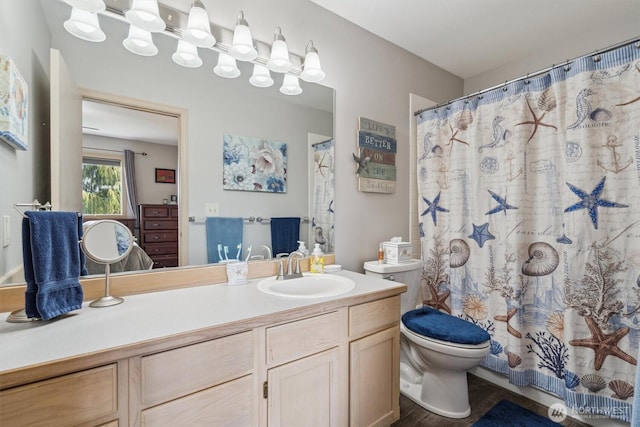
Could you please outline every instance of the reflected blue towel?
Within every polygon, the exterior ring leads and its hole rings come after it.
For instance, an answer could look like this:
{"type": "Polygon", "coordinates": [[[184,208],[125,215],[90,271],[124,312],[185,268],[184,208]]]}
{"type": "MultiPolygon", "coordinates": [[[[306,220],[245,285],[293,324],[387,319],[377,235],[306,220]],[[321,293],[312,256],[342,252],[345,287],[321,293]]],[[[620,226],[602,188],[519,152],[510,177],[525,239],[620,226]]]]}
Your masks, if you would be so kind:
{"type": "Polygon", "coordinates": [[[221,252],[222,258],[219,258],[218,245],[227,246],[229,259],[236,259],[237,249],[237,245],[242,243],[243,239],[243,218],[227,217],[206,217],[206,231],[207,247],[208,263],[216,263],[225,259],[224,249],[221,252]]]}
{"type": "Polygon", "coordinates": [[[283,217],[281,218],[271,218],[270,224],[271,228],[272,252],[274,256],[281,253],[291,253],[297,249],[300,238],[300,217],[283,217]]]}
{"type": "Polygon", "coordinates": [[[48,320],[82,307],[83,291],[78,277],[86,272],[83,255],[80,249],[79,241],[82,234],[82,220],[76,212],[27,211],[22,226],[23,261],[27,286],[25,297],[25,309],[27,317],[48,320]]]}

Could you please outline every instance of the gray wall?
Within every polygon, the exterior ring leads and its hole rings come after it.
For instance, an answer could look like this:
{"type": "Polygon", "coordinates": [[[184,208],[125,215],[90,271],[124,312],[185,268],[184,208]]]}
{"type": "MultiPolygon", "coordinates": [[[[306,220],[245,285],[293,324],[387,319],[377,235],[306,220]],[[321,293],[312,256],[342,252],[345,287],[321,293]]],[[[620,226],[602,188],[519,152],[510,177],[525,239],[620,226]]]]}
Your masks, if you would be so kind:
{"type": "MultiPolygon", "coordinates": [[[[0,216],[9,216],[11,243],[6,247],[0,246],[0,283],[4,282],[3,277],[22,265],[21,232],[21,216],[13,208],[14,203],[31,203],[36,197],[43,203],[49,199],[49,130],[48,126],[49,108],[49,32],[39,2],[32,0],[24,1],[0,0],[0,54],[11,57],[28,85],[29,91],[29,122],[28,151],[17,150],[7,144],[0,142],[0,216]]],[[[0,226],[0,237],[4,233],[0,226]]]]}

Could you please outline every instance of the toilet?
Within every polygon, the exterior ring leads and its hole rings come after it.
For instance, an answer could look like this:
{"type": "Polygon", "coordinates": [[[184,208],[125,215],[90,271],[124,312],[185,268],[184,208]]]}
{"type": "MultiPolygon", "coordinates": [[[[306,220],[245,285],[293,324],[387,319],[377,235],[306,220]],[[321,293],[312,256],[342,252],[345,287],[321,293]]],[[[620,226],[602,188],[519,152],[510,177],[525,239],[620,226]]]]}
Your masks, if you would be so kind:
{"type": "Polygon", "coordinates": [[[478,365],[490,351],[490,336],[486,331],[470,322],[427,307],[415,308],[416,301],[420,299],[420,286],[423,268],[422,260],[413,259],[409,261],[397,264],[380,263],[376,260],[364,263],[365,274],[388,280],[393,280],[407,284],[407,291],[401,295],[401,306],[402,320],[400,325],[401,333],[400,364],[400,392],[424,408],[439,415],[450,418],[466,418],[470,413],[466,372],[478,365]]]}
{"type": "Polygon", "coordinates": [[[401,335],[400,374],[400,392],[424,408],[439,415],[450,418],[464,418],[470,415],[467,379],[467,371],[477,366],[490,351],[490,335],[483,329],[467,321],[436,310],[427,306],[405,312],[400,325],[401,335]]]}

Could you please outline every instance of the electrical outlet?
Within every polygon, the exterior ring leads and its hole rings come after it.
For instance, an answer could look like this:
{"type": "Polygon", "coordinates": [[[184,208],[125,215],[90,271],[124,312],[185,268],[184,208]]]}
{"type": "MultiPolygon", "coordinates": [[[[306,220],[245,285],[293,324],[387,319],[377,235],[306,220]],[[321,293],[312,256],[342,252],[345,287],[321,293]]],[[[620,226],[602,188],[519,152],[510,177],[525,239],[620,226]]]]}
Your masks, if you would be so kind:
{"type": "Polygon", "coordinates": [[[6,247],[10,245],[10,216],[3,216],[3,247],[6,247]]]}
{"type": "Polygon", "coordinates": [[[219,209],[219,203],[206,203],[205,206],[205,216],[208,217],[216,217],[220,216],[219,209]]]}

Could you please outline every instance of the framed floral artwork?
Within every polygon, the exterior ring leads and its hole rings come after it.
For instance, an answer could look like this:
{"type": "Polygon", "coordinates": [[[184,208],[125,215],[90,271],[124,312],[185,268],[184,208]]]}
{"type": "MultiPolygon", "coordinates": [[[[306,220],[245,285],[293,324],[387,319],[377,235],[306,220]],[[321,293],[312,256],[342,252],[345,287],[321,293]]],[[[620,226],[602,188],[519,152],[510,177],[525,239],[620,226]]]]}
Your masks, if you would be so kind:
{"type": "Polygon", "coordinates": [[[230,134],[223,134],[223,189],[230,190],[250,191],[280,193],[286,193],[287,189],[287,147],[285,143],[270,141],[263,138],[250,137],[230,134]]]}

